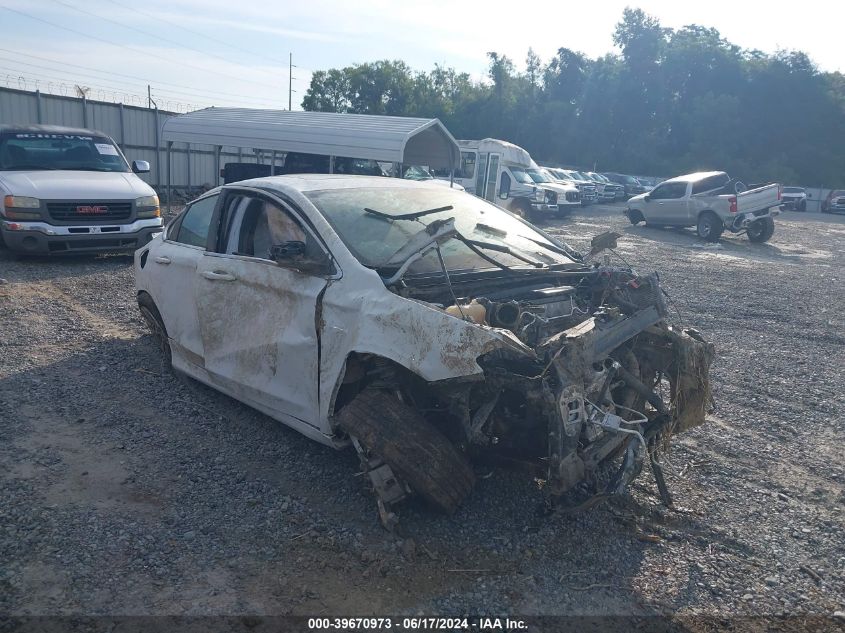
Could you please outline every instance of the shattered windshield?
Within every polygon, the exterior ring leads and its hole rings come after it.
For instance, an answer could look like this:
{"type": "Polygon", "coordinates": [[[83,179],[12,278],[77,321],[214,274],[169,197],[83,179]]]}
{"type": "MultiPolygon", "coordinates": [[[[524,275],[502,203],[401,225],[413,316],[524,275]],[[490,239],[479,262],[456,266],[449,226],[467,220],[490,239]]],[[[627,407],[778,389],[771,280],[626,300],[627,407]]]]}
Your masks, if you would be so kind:
{"type": "Polygon", "coordinates": [[[116,172],[130,172],[128,165],[118,149],[109,138],[103,136],[34,132],[12,132],[0,135],[0,170],[6,171],[21,170],[70,170],[116,172]]]}
{"type": "MultiPolygon", "coordinates": [[[[375,187],[310,191],[305,194],[329,222],[352,253],[363,265],[373,268],[385,268],[397,252],[425,227],[434,222],[454,218],[455,229],[465,238],[479,242],[508,246],[515,252],[547,265],[571,264],[575,262],[545,236],[498,207],[472,195],[448,189],[423,189],[407,187],[375,187]],[[437,210],[413,219],[387,219],[383,215],[398,216],[426,210],[437,210]],[[379,213],[368,212],[367,208],[379,213]]],[[[446,267],[452,271],[482,270],[496,267],[457,238],[442,243],[441,250],[446,267]]],[[[436,252],[430,252],[409,266],[409,274],[441,271],[436,252]]],[[[496,261],[508,267],[523,268],[526,260],[504,252],[490,252],[496,261]]]]}

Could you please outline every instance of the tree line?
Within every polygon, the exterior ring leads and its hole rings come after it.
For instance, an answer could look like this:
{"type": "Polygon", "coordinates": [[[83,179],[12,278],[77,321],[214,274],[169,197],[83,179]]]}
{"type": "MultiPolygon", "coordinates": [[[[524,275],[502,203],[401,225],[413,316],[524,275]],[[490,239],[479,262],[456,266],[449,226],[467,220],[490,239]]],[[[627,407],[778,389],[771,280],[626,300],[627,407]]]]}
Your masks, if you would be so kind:
{"type": "Polygon", "coordinates": [[[695,25],[672,30],[639,9],[626,8],[612,38],[620,52],[593,59],[562,46],[553,58],[545,62],[529,48],[523,72],[506,56],[489,51],[488,81],[472,81],[469,74],[438,65],[430,72],[415,71],[402,61],[384,60],[315,72],[301,105],[305,110],[439,118],[458,139],[502,138],[524,147],[539,161],[599,170],[667,177],[701,169],[723,170],[748,182],[776,180],[791,185],[845,187],[845,74],[821,72],[803,51],[779,51],[774,54],[740,48],[723,38],[716,29],[695,25]]]}

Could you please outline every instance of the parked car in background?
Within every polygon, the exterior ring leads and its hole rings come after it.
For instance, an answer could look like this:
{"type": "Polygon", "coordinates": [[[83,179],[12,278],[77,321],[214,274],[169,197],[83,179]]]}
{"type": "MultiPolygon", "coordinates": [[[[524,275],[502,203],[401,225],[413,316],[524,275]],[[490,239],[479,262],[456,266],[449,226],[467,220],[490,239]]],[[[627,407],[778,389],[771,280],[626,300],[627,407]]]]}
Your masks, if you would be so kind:
{"type": "MultiPolygon", "coordinates": [[[[481,198],[463,192],[401,179],[308,174],[255,179],[217,188],[189,204],[160,237],[136,252],[134,263],[138,306],[169,365],[328,446],[356,451],[378,497],[380,516],[388,528],[396,524],[392,506],[414,492],[445,512],[454,512],[475,486],[473,461],[511,463],[543,480],[544,491],[557,498],[580,486],[593,495],[622,494],[641,471],[652,471],[659,487],[663,481],[658,452],[679,432],[704,423],[710,400],[709,368],[714,351],[698,332],[670,324],[657,273],[641,276],[626,267],[603,266],[600,273],[587,258],[523,220],[481,198]]],[[[612,233],[593,240],[594,254],[616,243],[612,233]]],[[[661,496],[668,506],[672,502],[663,485],[661,496]]]]}
{"type": "Polygon", "coordinates": [[[558,168],[544,168],[557,182],[574,185],[580,193],[582,206],[586,206],[595,202],[598,198],[597,188],[595,184],[574,175],[574,173],[558,168]]]}
{"type": "Polygon", "coordinates": [[[821,213],[845,213],[845,190],[839,189],[841,190],[832,190],[823,202],[821,208],[821,213]]]}
{"type": "Polygon", "coordinates": [[[725,172],[699,172],[666,180],[649,193],[641,194],[630,199],[625,213],[633,225],[644,221],[649,225],[664,226],[695,226],[700,237],[708,241],[717,241],[725,229],[737,233],[745,232],[751,242],[764,242],[770,239],[774,232],[774,217],[778,215],[781,202],[780,185],[775,183],[733,193],[734,189],[739,189],[725,172]]]}
{"type": "Polygon", "coordinates": [[[645,188],[641,185],[637,179],[631,176],[612,172],[603,172],[603,175],[611,181],[619,185],[623,186],[624,190],[625,199],[645,193],[645,188]]]}
{"type": "Polygon", "coordinates": [[[648,180],[647,179],[636,177],[638,178],[635,178],[637,181],[643,188],[646,193],[654,189],[654,186],[650,184],[648,180]]]}
{"type": "Polygon", "coordinates": [[[463,186],[455,182],[451,182],[447,179],[436,179],[429,169],[424,166],[416,165],[410,165],[402,167],[402,178],[419,182],[424,182],[440,186],[450,187],[463,191],[463,186]]]}
{"type": "Polygon", "coordinates": [[[783,188],[782,194],[783,208],[796,211],[806,212],[807,208],[807,194],[805,189],[801,187],[795,187],[789,186],[783,188]]]}
{"type": "Polygon", "coordinates": [[[625,199],[624,187],[612,182],[601,174],[594,172],[583,172],[585,176],[595,182],[601,193],[602,200],[608,202],[613,202],[625,199]]]}
{"type": "Polygon", "coordinates": [[[121,151],[110,137],[96,130],[52,126],[4,126],[0,127],[0,236],[8,249],[19,254],[51,254],[131,251],[145,244],[162,229],[159,201],[155,191],[135,174],[150,172],[147,161],[133,160],[131,168],[121,151]]]}

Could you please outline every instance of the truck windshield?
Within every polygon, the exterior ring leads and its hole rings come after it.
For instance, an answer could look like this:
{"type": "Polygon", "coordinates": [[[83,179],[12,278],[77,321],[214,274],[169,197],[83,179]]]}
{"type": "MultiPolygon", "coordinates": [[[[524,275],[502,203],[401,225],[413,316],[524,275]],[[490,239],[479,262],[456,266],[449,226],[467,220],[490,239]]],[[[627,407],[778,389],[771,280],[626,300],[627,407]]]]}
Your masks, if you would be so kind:
{"type": "Polygon", "coordinates": [[[32,132],[11,132],[0,135],[0,171],[69,170],[115,172],[130,172],[129,166],[119,150],[108,137],[90,135],[32,132]]]}
{"type": "MultiPolygon", "coordinates": [[[[573,264],[574,260],[563,254],[562,250],[545,236],[501,209],[475,196],[448,189],[400,186],[350,188],[304,192],[327,220],[353,255],[366,267],[385,268],[393,255],[424,227],[435,221],[453,218],[456,229],[463,237],[481,242],[498,242],[548,265],[573,264]],[[414,219],[388,219],[384,215],[396,216],[431,209],[438,210],[414,219]],[[364,209],[372,209],[380,213],[374,215],[364,209]]],[[[493,268],[491,264],[459,240],[450,240],[440,247],[448,270],[479,270],[493,268]]],[[[436,253],[431,252],[408,267],[409,274],[441,271],[436,253]]],[[[498,251],[494,257],[503,264],[512,267],[524,267],[525,261],[498,251]]]]}
{"type": "Polygon", "coordinates": [[[519,183],[533,185],[534,181],[524,168],[514,167],[510,167],[510,171],[514,177],[519,183]]]}
{"type": "Polygon", "coordinates": [[[526,171],[534,183],[549,183],[554,181],[539,169],[530,169],[526,171]]]}
{"type": "Polygon", "coordinates": [[[784,187],[783,189],[783,193],[791,193],[800,194],[805,192],[806,191],[802,188],[798,187],[784,187]]]}

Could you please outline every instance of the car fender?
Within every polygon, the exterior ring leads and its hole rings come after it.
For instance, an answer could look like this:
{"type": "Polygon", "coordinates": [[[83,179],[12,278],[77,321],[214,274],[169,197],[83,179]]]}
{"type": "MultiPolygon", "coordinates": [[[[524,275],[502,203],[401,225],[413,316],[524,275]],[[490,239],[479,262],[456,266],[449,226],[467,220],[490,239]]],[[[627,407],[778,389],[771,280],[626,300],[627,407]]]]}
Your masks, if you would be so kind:
{"type": "Polygon", "coordinates": [[[323,296],[318,317],[320,344],[320,406],[323,419],[327,420],[330,413],[331,395],[343,377],[346,360],[351,354],[370,354],[389,359],[428,382],[459,378],[480,379],[484,372],[477,362],[477,357],[497,349],[507,349],[530,358],[535,353],[508,331],[472,323],[450,315],[432,304],[402,297],[389,291],[375,271],[367,269],[346,276],[342,282],[330,283],[323,296]]]}

